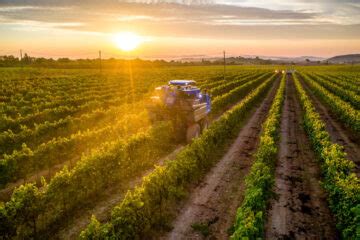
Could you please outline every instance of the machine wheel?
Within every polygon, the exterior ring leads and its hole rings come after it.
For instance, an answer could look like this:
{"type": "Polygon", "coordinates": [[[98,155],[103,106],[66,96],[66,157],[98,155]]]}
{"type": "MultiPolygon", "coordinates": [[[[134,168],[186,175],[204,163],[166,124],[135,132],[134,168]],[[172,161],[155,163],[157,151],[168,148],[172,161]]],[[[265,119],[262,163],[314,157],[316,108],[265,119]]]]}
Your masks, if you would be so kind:
{"type": "Polygon", "coordinates": [[[208,127],[209,125],[209,121],[207,117],[206,117],[202,120],[201,125],[201,133],[205,131],[208,127]]]}
{"type": "Polygon", "coordinates": [[[187,142],[189,143],[193,140],[192,139],[199,137],[200,133],[201,133],[201,129],[199,124],[196,123],[192,125],[187,128],[186,137],[187,142]]]}

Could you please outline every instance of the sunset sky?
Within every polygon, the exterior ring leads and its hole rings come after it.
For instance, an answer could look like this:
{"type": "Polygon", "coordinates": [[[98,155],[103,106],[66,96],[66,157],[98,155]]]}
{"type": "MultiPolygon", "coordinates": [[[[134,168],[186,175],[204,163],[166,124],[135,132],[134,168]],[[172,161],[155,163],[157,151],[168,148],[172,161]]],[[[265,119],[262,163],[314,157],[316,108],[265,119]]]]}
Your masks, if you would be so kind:
{"type": "Polygon", "coordinates": [[[204,0],[139,0],[135,1],[115,0],[0,0],[0,55],[9,54],[18,54],[19,48],[33,56],[84,58],[95,58],[98,50],[102,50],[104,57],[122,57],[167,58],[178,56],[205,55],[214,56],[221,54],[223,48],[231,55],[306,56],[320,56],[327,57],[340,54],[360,53],[360,2],[356,0],[294,0],[290,1],[276,0],[214,0],[210,1],[204,0]],[[114,42],[114,36],[123,32],[130,32],[141,36],[142,42],[136,50],[127,53],[119,49],[114,42]]]}

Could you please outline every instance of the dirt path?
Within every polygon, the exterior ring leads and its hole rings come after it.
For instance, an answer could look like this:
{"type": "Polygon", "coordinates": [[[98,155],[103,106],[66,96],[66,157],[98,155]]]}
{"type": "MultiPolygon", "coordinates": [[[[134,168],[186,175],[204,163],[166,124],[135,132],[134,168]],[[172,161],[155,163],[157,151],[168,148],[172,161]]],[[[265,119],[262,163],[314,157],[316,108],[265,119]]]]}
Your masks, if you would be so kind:
{"type": "Polygon", "coordinates": [[[266,239],[336,239],[335,227],[333,219],[327,206],[326,195],[319,183],[320,175],[320,170],[315,160],[315,156],[305,132],[301,124],[302,118],[302,111],[296,91],[293,79],[289,78],[287,81],[285,99],[281,123],[281,135],[279,155],[277,165],[275,176],[275,191],[277,198],[271,200],[265,234],[266,239]]]}
{"type": "Polygon", "coordinates": [[[222,158],[209,172],[201,183],[191,191],[190,197],[185,204],[177,218],[173,223],[174,229],[163,237],[163,239],[201,239],[205,238],[210,239],[227,239],[228,235],[227,231],[232,225],[235,218],[236,210],[242,201],[244,186],[244,177],[248,172],[252,164],[252,156],[258,144],[261,125],[265,119],[279,84],[278,79],[267,95],[265,99],[256,110],[241,130],[237,138],[225,155],[222,158]],[[202,229],[200,232],[193,229],[194,224],[197,225],[197,230],[202,229]]]}
{"type": "Polygon", "coordinates": [[[343,146],[347,154],[347,158],[355,163],[356,166],[355,171],[358,176],[360,176],[360,136],[357,136],[343,125],[331,111],[311,92],[309,88],[301,78],[300,80],[302,85],[306,91],[316,109],[316,111],[320,114],[321,118],[325,123],[327,132],[330,134],[331,140],[333,142],[343,146]]]}

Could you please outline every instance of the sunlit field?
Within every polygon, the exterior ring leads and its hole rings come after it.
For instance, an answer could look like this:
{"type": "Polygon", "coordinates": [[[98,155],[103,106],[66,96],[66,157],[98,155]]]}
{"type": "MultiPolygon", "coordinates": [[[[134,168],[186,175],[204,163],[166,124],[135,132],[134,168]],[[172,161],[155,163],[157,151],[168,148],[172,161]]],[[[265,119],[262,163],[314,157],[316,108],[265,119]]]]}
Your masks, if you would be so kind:
{"type": "Polygon", "coordinates": [[[75,1],[63,0],[0,0],[0,240],[255,240],[292,239],[360,240],[360,2],[356,0],[290,0],[106,0],[102,1],[90,0],[75,1]]]}
{"type": "MultiPolygon", "coordinates": [[[[219,66],[161,66],[141,65],[128,62],[117,68],[87,69],[1,68],[0,125],[0,201],[0,235],[5,238],[30,238],[89,239],[120,238],[133,239],[146,236],[172,238],[185,229],[185,236],[226,236],[237,240],[244,236],[262,236],[262,229],[282,223],[276,217],[276,211],[284,211],[271,196],[274,192],[290,199],[297,199],[299,193],[310,198],[304,205],[313,210],[312,199],[326,194],[320,206],[327,236],[331,235],[336,223],[340,235],[347,239],[356,239],[359,220],[358,212],[360,188],[359,180],[360,86],[360,67],[356,65],[330,66],[278,66],[274,65],[250,66],[219,66]],[[152,121],[149,116],[148,104],[155,88],[173,79],[194,79],[198,88],[211,94],[212,108],[209,116],[209,127],[189,143],[175,137],[176,127],[170,120],[152,121]],[[207,192],[209,204],[223,213],[206,212],[192,205],[193,194],[207,192]],[[305,173],[312,183],[284,182],[278,185],[283,174],[301,179],[305,173]],[[230,208],[216,202],[230,201],[232,193],[242,198],[230,208]],[[211,184],[197,185],[201,181],[215,181],[221,195],[207,189],[216,186],[211,184]],[[181,207],[202,212],[204,217],[199,219],[190,211],[182,212],[181,207]],[[274,186],[292,186],[295,195],[289,194],[274,186]],[[294,160],[289,167],[284,161],[290,158],[294,160]],[[213,223],[205,226],[204,221],[218,219],[213,223]],[[230,232],[220,230],[233,226],[230,232]],[[230,219],[229,223],[222,222],[224,217],[230,219]],[[313,184],[321,190],[312,191],[313,184]],[[229,180],[222,180],[220,173],[229,180]]],[[[313,218],[300,211],[305,222],[313,218]]],[[[270,230],[266,230],[267,236],[274,236],[270,230]]],[[[279,197],[282,204],[289,200],[279,197]]],[[[308,237],[316,233],[308,230],[308,237]]]]}

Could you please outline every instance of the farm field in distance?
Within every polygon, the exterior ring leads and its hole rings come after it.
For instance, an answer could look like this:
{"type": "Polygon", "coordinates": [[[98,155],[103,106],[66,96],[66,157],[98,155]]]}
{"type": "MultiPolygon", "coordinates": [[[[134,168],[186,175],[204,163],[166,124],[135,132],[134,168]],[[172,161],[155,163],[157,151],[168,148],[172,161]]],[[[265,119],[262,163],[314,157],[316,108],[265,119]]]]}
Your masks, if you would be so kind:
{"type": "Polygon", "coordinates": [[[128,61],[127,67],[95,69],[15,68],[0,68],[0,239],[258,239],[319,239],[360,239],[360,65],[303,66],[247,65],[226,66],[224,78],[224,66],[151,66],[133,65],[128,61]],[[168,119],[153,121],[148,107],[156,87],[167,84],[174,79],[196,80],[196,86],[211,96],[211,110],[206,119],[209,125],[190,141],[177,138],[178,125],[168,119]]]}

